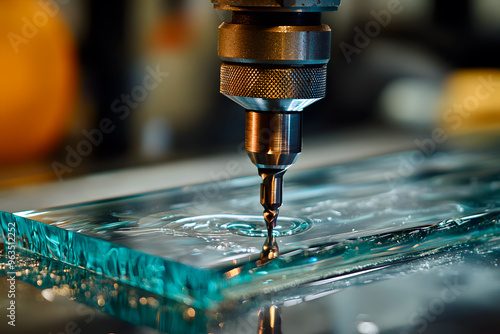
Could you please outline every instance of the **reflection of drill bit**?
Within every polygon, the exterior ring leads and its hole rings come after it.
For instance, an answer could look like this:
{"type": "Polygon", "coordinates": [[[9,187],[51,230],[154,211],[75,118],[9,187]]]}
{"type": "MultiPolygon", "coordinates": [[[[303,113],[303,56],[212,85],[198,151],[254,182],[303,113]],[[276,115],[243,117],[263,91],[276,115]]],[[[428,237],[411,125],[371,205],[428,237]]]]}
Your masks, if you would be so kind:
{"type": "Polygon", "coordinates": [[[258,314],[259,316],[259,322],[257,334],[282,334],[281,327],[281,320],[280,311],[278,307],[273,305],[274,306],[267,306],[261,309],[258,314]]]}

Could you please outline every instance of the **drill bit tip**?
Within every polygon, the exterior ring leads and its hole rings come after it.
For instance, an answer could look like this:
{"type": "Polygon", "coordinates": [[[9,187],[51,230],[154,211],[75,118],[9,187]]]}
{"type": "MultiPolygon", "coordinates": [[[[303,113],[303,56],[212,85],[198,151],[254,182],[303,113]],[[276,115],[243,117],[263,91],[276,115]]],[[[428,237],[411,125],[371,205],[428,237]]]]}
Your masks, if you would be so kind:
{"type": "Polygon", "coordinates": [[[274,237],[267,237],[262,250],[258,264],[261,265],[265,264],[274,259],[278,257],[279,253],[278,244],[277,246],[276,238],[274,237]]]}
{"type": "Polygon", "coordinates": [[[259,173],[261,176],[263,181],[261,185],[261,203],[264,208],[263,214],[268,232],[268,236],[262,250],[260,260],[260,264],[264,264],[278,257],[279,252],[276,240],[276,237],[273,232],[277,224],[279,209],[282,204],[283,175],[286,169],[259,169],[259,173]]]}

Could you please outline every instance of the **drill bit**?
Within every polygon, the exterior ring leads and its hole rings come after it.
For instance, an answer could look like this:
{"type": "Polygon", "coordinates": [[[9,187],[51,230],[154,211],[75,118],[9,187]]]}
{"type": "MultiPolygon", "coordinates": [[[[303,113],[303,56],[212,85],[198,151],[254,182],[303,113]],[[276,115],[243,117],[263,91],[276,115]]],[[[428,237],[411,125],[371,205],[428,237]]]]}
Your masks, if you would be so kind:
{"type": "Polygon", "coordinates": [[[278,257],[279,251],[276,240],[276,237],[273,232],[276,226],[280,208],[282,204],[283,176],[286,170],[285,169],[258,168],[259,174],[262,178],[261,191],[261,203],[264,209],[263,215],[265,220],[268,233],[268,236],[262,250],[260,259],[262,264],[266,263],[275,258],[278,257]]]}
{"type": "Polygon", "coordinates": [[[273,237],[273,231],[276,226],[279,210],[282,204],[283,177],[285,170],[283,169],[259,168],[258,171],[262,179],[261,190],[261,204],[264,209],[264,217],[268,231],[268,236],[269,238],[273,237]]]}

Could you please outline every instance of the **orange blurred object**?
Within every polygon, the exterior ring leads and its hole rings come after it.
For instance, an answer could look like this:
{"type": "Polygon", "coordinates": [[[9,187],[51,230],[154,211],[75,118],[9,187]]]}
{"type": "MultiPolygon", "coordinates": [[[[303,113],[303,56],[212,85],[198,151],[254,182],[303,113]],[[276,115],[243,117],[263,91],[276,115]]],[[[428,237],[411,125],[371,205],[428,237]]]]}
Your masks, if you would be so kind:
{"type": "Polygon", "coordinates": [[[500,129],[500,70],[496,69],[471,69],[469,70],[460,70],[453,73],[445,83],[445,89],[442,104],[440,122],[441,127],[451,136],[459,136],[477,134],[498,134],[500,129]]]}
{"type": "Polygon", "coordinates": [[[0,65],[0,164],[40,160],[50,154],[57,148],[68,131],[77,89],[77,74],[74,41],[60,14],[61,9],[57,1],[1,0],[0,5],[0,65]]]}
{"type": "Polygon", "coordinates": [[[189,14],[182,11],[176,11],[165,16],[161,20],[154,28],[152,36],[152,46],[156,49],[165,49],[171,52],[179,51],[182,52],[196,45],[196,40],[195,23],[191,21],[191,17],[189,14]]]}

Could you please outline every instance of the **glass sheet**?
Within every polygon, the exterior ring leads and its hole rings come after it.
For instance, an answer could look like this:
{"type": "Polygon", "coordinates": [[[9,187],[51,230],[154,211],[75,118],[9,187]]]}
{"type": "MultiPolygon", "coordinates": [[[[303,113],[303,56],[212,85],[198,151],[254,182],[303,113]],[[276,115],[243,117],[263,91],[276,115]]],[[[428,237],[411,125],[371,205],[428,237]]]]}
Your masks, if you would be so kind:
{"type": "MultiPolygon", "coordinates": [[[[500,325],[498,300],[500,293],[500,238],[485,241],[477,245],[465,245],[446,252],[441,252],[409,261],[399,261],[388,265],[309,283],[296,288],[258,296],[251,301],[235,305],[229,309],[213,311],[195,309],[188,305],[175,302],[163,297],[52,259],[21,250],[17,253],[16,292],[16,307],[19,311],[15,329],[22,333],[52,333],[66,332],[67,323],[76,323],[75,327],[83,332],[104,333],[151,333],[142,326],[141,330],[108,318],[98,321],[100,311],[134,325],[148,326],[162,333],[181,334],[217,333],[222,334],[253,334],[258,332],[260,315],[272,304],[281,318],[282,331],[287,334],[312,333],[358,333],[360,324],[369,325],[380,333],[418,333],[424,331],[434,333],[497,333],[500,325]],[[28,290],[20,281],[30,284],[34,287],[28,290]],[[61,314],[62,307],[67,311],[65,319],[61,314]],[[84,303],[71,306],[73,302],[84,303]]],[[[6,253],[0,250],[0,290],[9,284],[3,277],[8,261],[6,253]]],[[[13,329],[4,322],[0,322],[0,331],[10,333],[13,329]]],[[[0,303],[9,302],[6,293],[0,303]]]]}
{"type": "Polygon", "coordinates": [[[122,198],[51,209],[1,214],[3,239],[6,247],[9,243],[9,228],[13,226],[18,247],[85,270],[200,309],[229,308],[239,302],[282,291],[296,290],[297,286],[331,277],[377,268],[392,263],[492,240],[500,236],[498,220],[500,213],[500,160],[497,152],[459,152],[437,153],[426,159],[420,151],[410,151],[334,166],[288,174],[285,181],[284,202],[277,228],[280,257],[266,264],[258,262],[264,240],[262,236],[265,229],[258,198],[259,178],[253,177],[211,183],[122,198]]]}
{"type": "MultiPolygon", "coordinates": [[[[498,301],[500,297],[500,244],[498,238],[475,246],[469,245],[444,252],[433,254],[410,261],[400,261],[376,268],[310,283],[288,292],[282,291],[272,297],[280,311],[282,333],[290,334],[361,333],[390,333],[394,334],[427,333],[497,333],[500,325],[500,305],[498,301]],[[284,292],[286,299],[279,296],[284,292]]],[[[241,307],[236,306],[231,314],[224,314],[223,333],[258,333],[258,314],[264,311],[269,302],[269,296],[262,296],[259,302],[254,301],[254,305],[260,305],[259,309],[241,315],[241,307]]]]}

